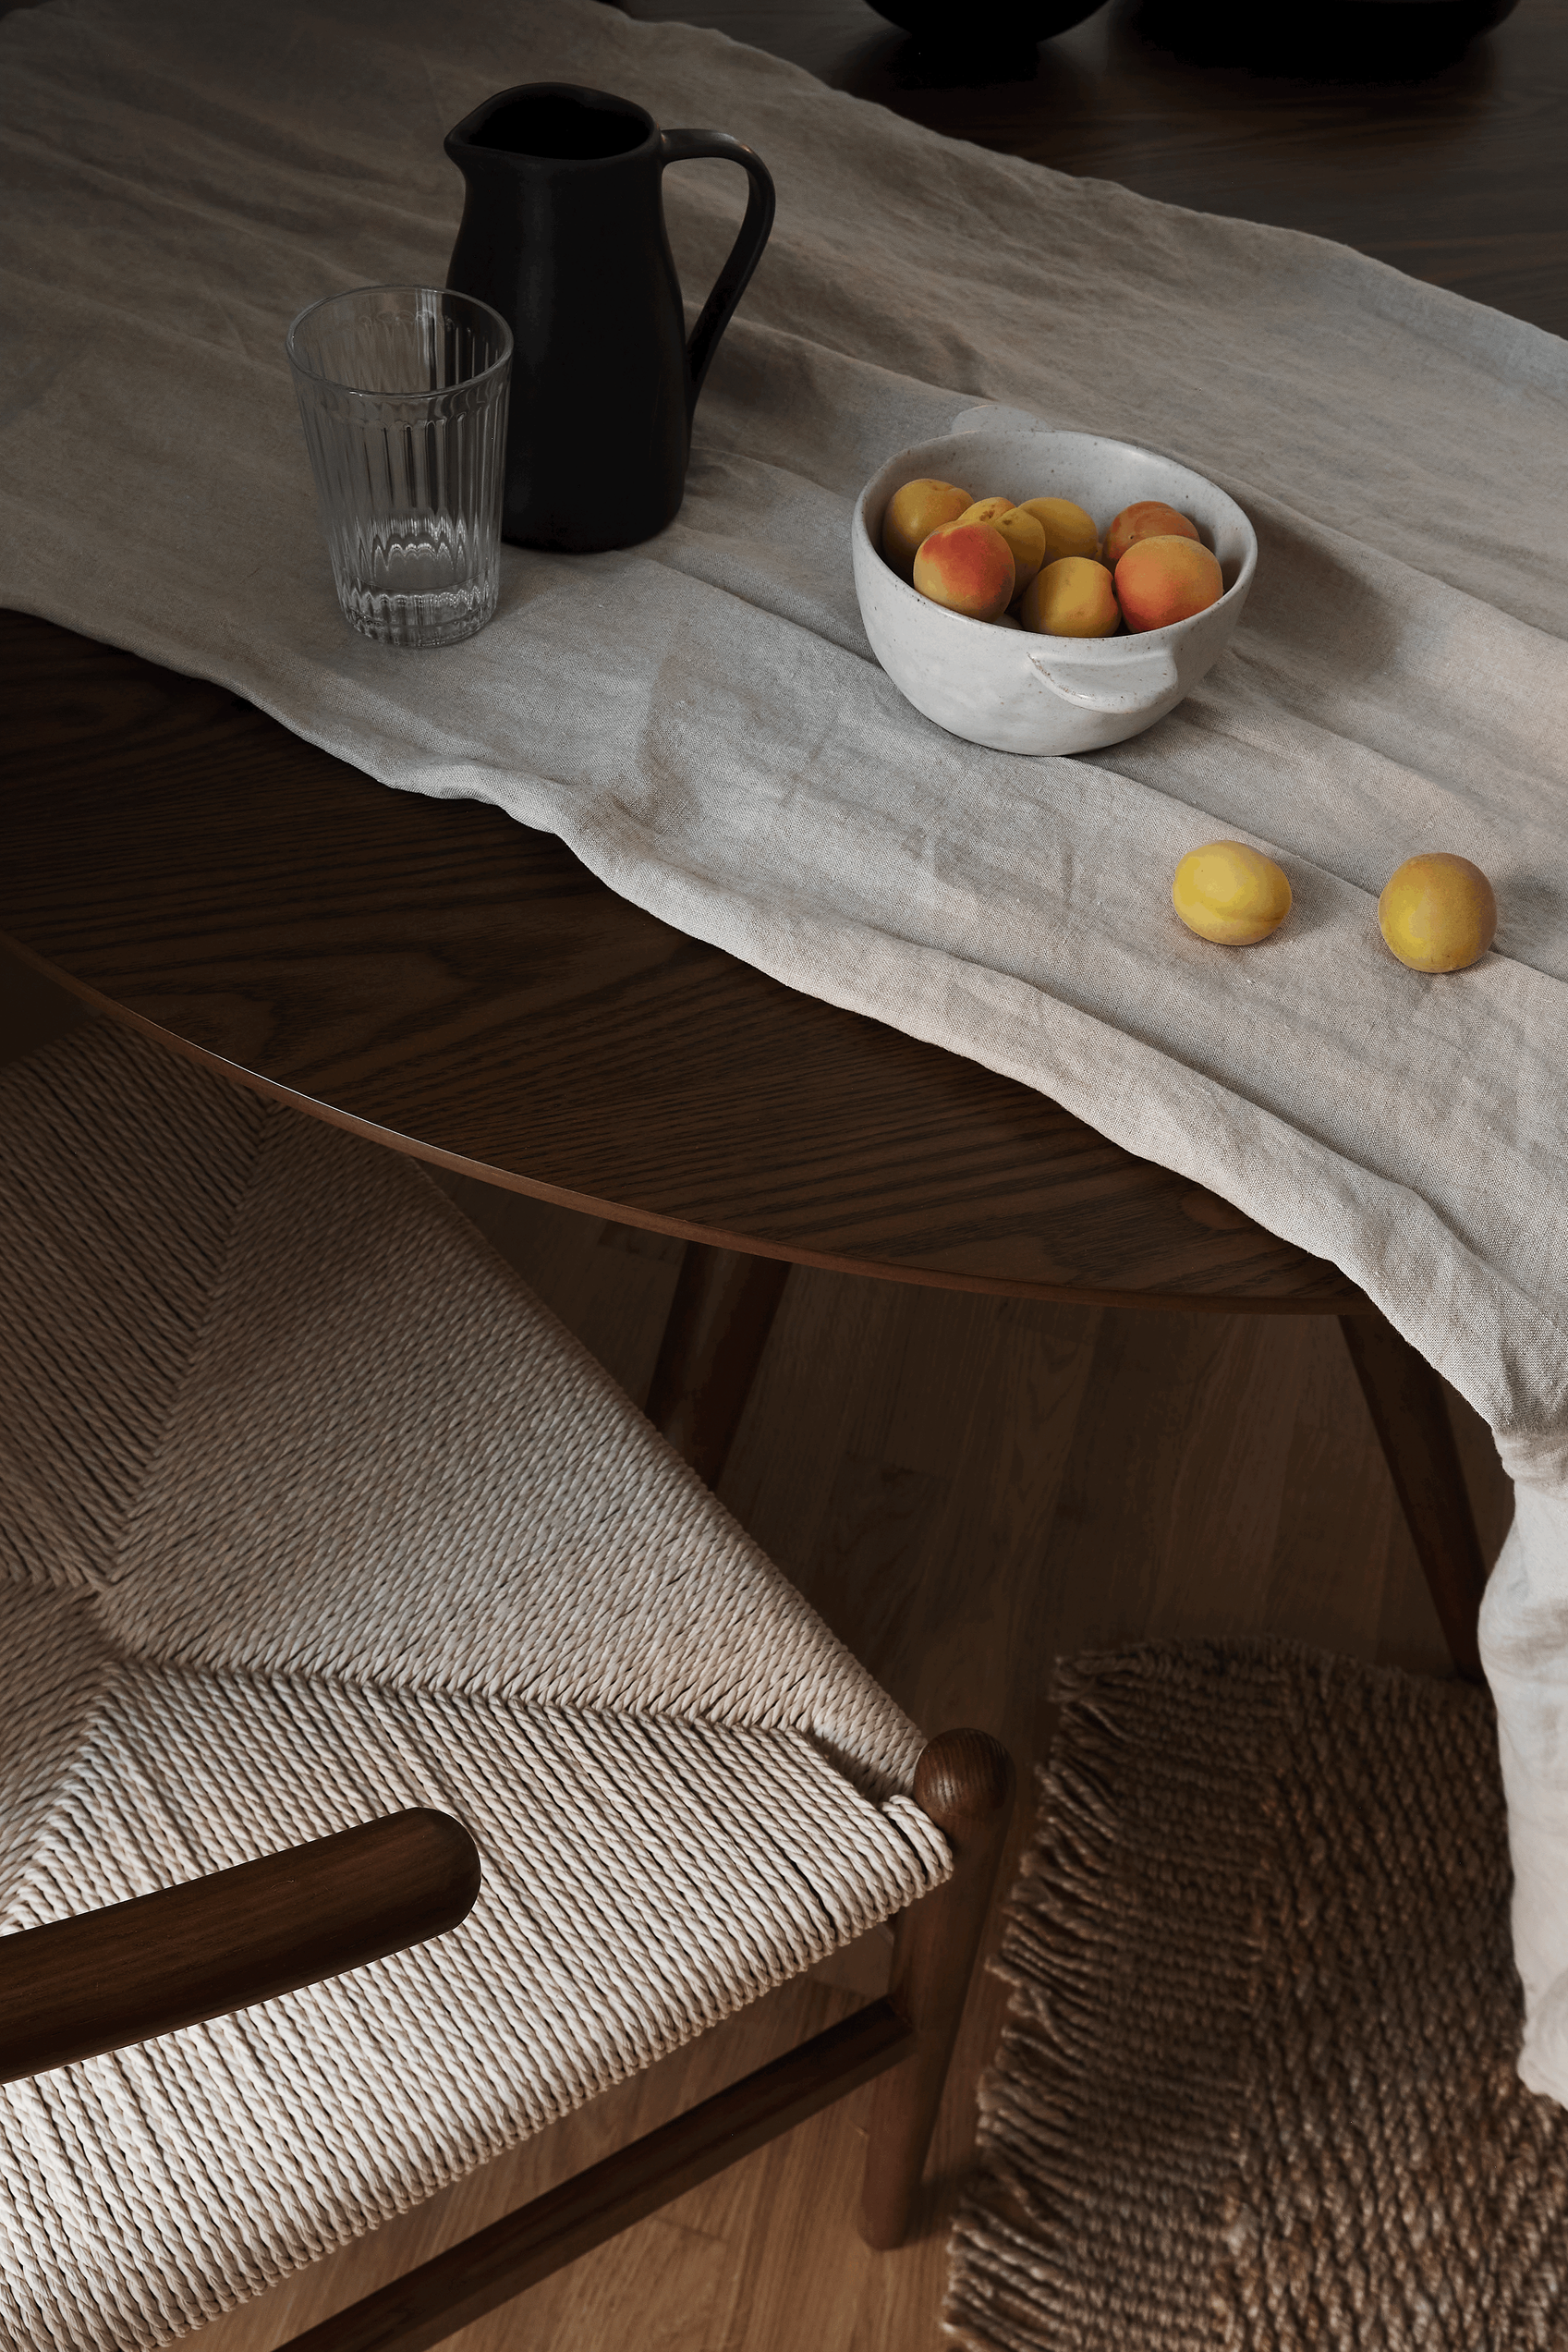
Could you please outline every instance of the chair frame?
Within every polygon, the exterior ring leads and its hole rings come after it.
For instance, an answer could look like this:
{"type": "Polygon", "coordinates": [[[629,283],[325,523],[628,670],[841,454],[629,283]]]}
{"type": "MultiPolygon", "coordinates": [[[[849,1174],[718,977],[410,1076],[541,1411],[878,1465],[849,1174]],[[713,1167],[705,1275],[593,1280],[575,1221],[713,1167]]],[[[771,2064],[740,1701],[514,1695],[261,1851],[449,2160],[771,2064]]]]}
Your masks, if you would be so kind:
{"type": "MultiPolygon", "coordinates": [[[[894,2248],[906,2235],[1013,1810],[1015,1775],[1008,1751],[986,1733],[958,1729],[930,1742],[918,1761],[914,1797],[949,1842],[953,1876],[898,1916],[889,1992],[773,2062],[299,2335],[286,2352],[423,2352],[820,2110],[878,2077],[862,2191],[861,2233],[875,2248],[894,2248]]],[[[465,1918],[480,1889],[480,1858],[467,1830],[442,1812],[414,1809],[164,1891],[0,1938],[0,2080],[14,2080],[269,1999],[446,1932],[465,1918]]]]}
{"type": "MultiPolygon", "coordinates": [[[[285,2352],[423,2352],[832,2103],[875,2080],[861,2201],[860,2232],[872,2248],[891,2250],[906,2237],[1013,1812],[1015,1777],[1009,1753],[987,1732],[954,1729],[929,1743],[917,1761],[913,1798],[946,1839],[954,1866],[949,1879],[897,1915],[889,1992],[796,2048],[291,2340],[285,2352]]],[[[450,1932],[467,1916],[480,1892],[481,1858],[466,1827],[433,1809],[412,1809],[143,1896],[0,1938],[0,2083],[34,2076],[281,1996],[450,1932]]],[[[685,1459],[711,1482],[722,1469],[788,1273],[787,1263],[689,1249],[648,1410],[685,1459]]]]}

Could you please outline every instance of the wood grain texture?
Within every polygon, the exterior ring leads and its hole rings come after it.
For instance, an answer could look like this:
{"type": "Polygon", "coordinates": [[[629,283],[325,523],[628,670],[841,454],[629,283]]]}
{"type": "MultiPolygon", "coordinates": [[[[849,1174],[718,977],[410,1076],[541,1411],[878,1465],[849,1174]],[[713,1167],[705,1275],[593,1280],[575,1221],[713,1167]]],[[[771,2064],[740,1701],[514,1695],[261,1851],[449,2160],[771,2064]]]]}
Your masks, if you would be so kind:
{"type": "Polygon", "coordinates": [[[783,1293],[789,1268],[779,1261],[687,1243],[668,1319],[645,1403],[650,1420],[707,1483],[718,1484],[783,1293]]]}
{"type": "Polygon", "coordinates": [[[1568,128],[1568,0],[1523,0],[1503,24],[1484,31],[1489,0],[1379,6],[1375,0],[1271,9],[1218,7],[1201,0],[1113,0],[1081,25],[1037,48],[988,57],[959,46],[942,53],[910,41],[858,0],[627,0],[627,15],[709,24],[804,66],[821,79],[943,132],[1082,177],[1112,179],[1161,201],[1298,229],[1336,240],[1558,334],[1568,334],[1568,175],[1561,165],[1568,128]]]}
{"type": "Polygon", "coordinates": [[[948,1286],[1275,1312],[1364,1310],[1363,1295],[1335,1269],[1276,1239],[1200,1188],[1122,1152],[1040,1095],[950,1054],[791,991],[637,909],[596,883],[560,844],[481,806],[394,793],[298,739],[231,695],[15,614],[0,614],[0,658],[7,672],[7,787],[0,815],[0,931],[77,991],[245,1078],[400,1149],[544,1198],[730,1249],[948,1286]]]}
{"type": "Polygon", "coordinates": [[[480,1892],[481,1862],[469,1832],[445,1812],[417,1807],[120,1904],[0,1937],[0,2081],[13,2081],[260,2003],[361,1966],[447,1932],[466,1917],[480,1892]]]}

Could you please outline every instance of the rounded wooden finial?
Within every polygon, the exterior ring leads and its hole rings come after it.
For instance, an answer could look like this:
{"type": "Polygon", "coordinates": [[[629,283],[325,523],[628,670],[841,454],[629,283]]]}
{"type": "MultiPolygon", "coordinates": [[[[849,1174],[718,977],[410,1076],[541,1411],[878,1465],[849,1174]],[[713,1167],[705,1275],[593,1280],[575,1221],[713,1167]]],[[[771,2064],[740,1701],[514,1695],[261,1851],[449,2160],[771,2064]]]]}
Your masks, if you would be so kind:
{"type": "Polygon", "coordinates": [[[941,1734],[925,1747],[917,1764],[914,1792],[917,1802],[937,1826],[947,1832],[989,1821],[998,1814],[1010,1812],[1015,1790],[1015,1770],[1009,1751],[989,1733],[962,1727],[941,1734]]]}

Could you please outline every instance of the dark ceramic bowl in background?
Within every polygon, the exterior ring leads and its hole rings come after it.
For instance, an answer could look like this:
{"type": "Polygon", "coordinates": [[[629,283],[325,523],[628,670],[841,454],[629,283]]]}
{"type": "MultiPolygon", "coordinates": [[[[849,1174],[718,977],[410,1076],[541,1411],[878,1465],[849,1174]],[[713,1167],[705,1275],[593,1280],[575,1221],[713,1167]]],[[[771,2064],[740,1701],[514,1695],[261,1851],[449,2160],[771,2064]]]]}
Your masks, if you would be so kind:
{"type": "MultiPolygon", "coordinates": [[[[1364,46],[1376,71],[1393,61],[1383,53],[1408,41],[1414,52],[1457,45],[1503,21],[1518,0],[1318,0],[1305,12],[1319,48],[1338,48],[1353,59],[1364,46]]],[[[1075,27],[1097,12],[1105,0],[868,0],[877,14],[922,43],[949,51],[999,51],[1042,42],[1075,27]]],[[[1144,12],[1182,46],[1198,55],[1211,47],[1221,55],[1271,33],[1289,46],[1291,20],[1267,11],[1237,10],[1225,0],[1155,0],[1144,12]]]]}
{"type": "Polygon", "coordinates": [[[1092,15],[1104,0],[868,0],[878,15],[919,40],[948,47],[1003,48],[1024,43],[1038,43],[1067,30],[1092,15]]]}

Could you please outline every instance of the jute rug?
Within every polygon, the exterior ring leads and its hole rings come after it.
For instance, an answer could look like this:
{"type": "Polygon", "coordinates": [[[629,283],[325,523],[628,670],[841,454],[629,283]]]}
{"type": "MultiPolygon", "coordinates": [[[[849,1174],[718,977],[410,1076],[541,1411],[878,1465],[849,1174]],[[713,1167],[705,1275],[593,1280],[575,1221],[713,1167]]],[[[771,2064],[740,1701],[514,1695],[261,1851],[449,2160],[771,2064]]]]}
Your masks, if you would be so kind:
{"type": "Polygon", "coordinates": [[[1012,1898],[1000,1967],[1015,1992],[998,2063],[982,2083],[980,2168],[955,2224],[947,2324],[959,2342],[985,2352],[1561,2352],[1568,2344],[1568,2113],[1524,2090],[1513,2071],[1522,2018],[1508,1933],[1509,1865],[1491,1709],[1485,1694],[1270,1643],[1161,1646],[1080,1661],[1059,1676],[1064,1712],[1032,1848],[1012,1898]]]}

